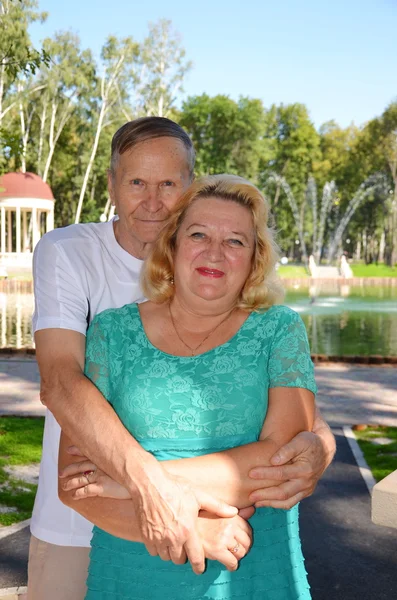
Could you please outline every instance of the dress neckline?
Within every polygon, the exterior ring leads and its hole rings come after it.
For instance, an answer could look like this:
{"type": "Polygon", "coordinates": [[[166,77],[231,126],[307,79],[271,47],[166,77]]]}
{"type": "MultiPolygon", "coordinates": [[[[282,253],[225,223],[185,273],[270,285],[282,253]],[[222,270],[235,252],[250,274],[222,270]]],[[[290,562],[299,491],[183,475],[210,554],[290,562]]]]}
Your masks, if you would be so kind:
{"type": "Polygon", "coordinates": [[[138,304],[135,303],[130,306],[136,310],[140,328],[149,347],[165,356],[174,358],[190,360],[200,358],[213,352],[220,349],[229,344],[242,332],[245,327],[247,323],[251,318],[255,311],[251,312],[239,328],[233,335],[232,337],[225,342],[214,347],[202,353],[192,356],[184,356],[168,353],[155,346],[150,340],[147,335],[144,327],[139,308],[138,304]]]}

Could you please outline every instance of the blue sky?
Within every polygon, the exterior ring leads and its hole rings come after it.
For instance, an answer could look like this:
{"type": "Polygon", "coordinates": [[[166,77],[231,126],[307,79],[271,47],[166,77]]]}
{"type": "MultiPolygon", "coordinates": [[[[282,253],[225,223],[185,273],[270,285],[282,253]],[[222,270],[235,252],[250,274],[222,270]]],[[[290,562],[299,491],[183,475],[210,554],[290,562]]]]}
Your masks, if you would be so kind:
{"type": "Polygon", "coordinates": [[[139,42],[146,36],[148,22],[168,17],[182,37],[187,56],[194,64],[185,84],[186,95],[197,95],[205,92],[211,95],[226,94],[235,99],[242,95],[262,99],[264,105],[299,102],[305,103],[316,126],[332,119],[344,127],[353,122],[358,125],[380,114],[389,103],[397,98],[397,46],[396,42],[397,0],[286,0],[282,1],[254,0],[202,0],[198,2],[175,0],[39,0],[40,9],[49,13],[48,21],[41,25],[36,24],[31,27],[31,35],[36,46],[44,38],[59,30],[71,30],[79,34],[83,47],[90,47],[97,56],[107,35],[132,36],[139,42]]]}

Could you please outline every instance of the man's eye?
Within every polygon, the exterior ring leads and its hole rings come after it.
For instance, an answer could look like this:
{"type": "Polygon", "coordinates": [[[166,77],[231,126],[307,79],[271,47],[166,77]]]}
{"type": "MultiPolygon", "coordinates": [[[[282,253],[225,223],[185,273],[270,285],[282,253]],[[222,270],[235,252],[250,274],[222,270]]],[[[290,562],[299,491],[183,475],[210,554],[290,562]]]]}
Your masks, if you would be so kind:
{"type": "Polygon", "coordinates": [[[139,185],[141,184],[141,180],[139,179],[133,179],[132,182],[133,185],[139,185]]]}
{"type": "Polygon", "coordinates": [[[166,187],[170,187],[174,186],[174,183],[171,181],[166,181],[162,184],[166,187]]]}

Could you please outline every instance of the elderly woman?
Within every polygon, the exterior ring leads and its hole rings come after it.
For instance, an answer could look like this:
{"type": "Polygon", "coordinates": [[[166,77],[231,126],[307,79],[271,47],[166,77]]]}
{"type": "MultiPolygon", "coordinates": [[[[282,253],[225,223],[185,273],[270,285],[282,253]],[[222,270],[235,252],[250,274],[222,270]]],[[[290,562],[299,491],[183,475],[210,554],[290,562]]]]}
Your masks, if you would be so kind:
{"type": "MultiPolygon", "coordinates": [[[[286,307],[274,304],[281,295],[274,274],[277,251],[268,223],[268,207],[263,195],[252,185],[239,177],[227,175],[204,178],[194,183],[184,195],[168,221],[143,269],[143,287],[149,302],[105,311],[95,317],[87,333],[86,373],[112,405],[126,427],[144,447],[155,455],[173,474],[243,510],[255,503],[255,490],[273,483],[250,479],[249,474],[256,466],[267,464],[274,452],[299,432],[312,429],[316,388],[305,329],[298,315],[286,307]]],[[[197,578],[187,564],[173,565],[166,549],[160,557],[150,556],[140,542],[138,530],[126,541],[120,533],[94,528],[88,583],[87,600],[134,599],[227,599],[302,600],[310,598],[299,538],[297,506],[288,511],[259,507],[249,524],[240,516],[221,518],[200,512],[196,527],[208,562],[204,574],[197,578]]],[[[129,498],[127,491],[86,460],[66,468],[70,477],[63,489],[76,489],[75,497],[112,496],[119,505],[129,498]]],[[[67,464],[64,445],[61,440],[60,466],[67,464]]]]}

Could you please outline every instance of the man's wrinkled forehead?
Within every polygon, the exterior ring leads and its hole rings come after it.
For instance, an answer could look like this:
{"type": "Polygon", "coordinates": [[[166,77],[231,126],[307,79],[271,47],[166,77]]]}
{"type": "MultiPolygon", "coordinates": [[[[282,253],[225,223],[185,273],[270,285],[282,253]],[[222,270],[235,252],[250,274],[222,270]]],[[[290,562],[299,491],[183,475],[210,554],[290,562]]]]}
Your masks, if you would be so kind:
{"type": "Polygon", "coordinates": [[[168,177],[184,179],[190,174],[189,155],[188,151],[181,141],[173,138],[160,138],[142,142],[127,150],[120,155],[117,163],[116,170],[120,169],[122,174],[131,174],[136,176],[141,175],[164,177],[168,177]]]}

